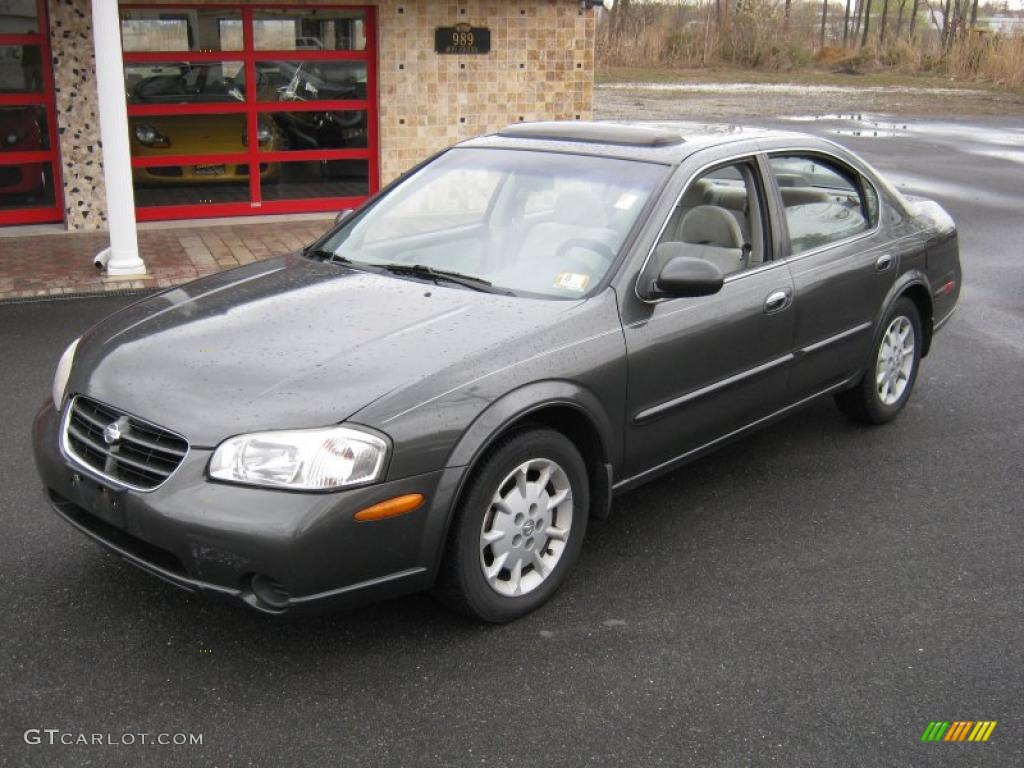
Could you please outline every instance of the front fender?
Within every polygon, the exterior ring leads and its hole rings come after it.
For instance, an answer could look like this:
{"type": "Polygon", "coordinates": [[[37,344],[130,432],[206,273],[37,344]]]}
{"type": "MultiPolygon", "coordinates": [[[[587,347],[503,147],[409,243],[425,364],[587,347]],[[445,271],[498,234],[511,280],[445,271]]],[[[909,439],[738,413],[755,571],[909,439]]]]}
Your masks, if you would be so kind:
{"type": "Polygon", "coordinates": [[[491,404],[474,421],[457,442],[448,459],[447,466],[471,466],[508,426],[548,407],[559,406],[572,408],[588,419],[601,441],[600,452],[605,462],[617,466],[621,463],[622,443],[613,436],[621,433],[621,424],[618,430],[600,400],[594,393],[577,383],[564,380],[545,380],[526,385],[508,393],[491,404]]]}

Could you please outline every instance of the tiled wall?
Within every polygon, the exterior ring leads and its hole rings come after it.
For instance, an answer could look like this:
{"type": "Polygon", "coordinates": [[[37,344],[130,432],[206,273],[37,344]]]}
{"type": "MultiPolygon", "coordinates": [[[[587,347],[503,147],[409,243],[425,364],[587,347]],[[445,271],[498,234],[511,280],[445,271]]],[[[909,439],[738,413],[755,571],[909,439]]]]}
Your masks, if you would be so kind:
{"type": "MultiPolygon", "coordinates": [[[[439,0],[383,0],[366,4],[378,6],[379,127],[382,183],[386,183],[434,151],[458,141],[519,120],[591,118],[594,52],[594,11],[582,11],[574,0],[467,0],[458,3],[439,0]],[[464,22],[491,29],[491,53],[472,56],[437,55],[434,51],[434,28],[464,22]]],[[[67,224],[73,230],[97,229],[105,227],[104,202],[99,146],[89,0],[49,0],[50,23],[67,224]]]]}
{"type": "Polygon", "coordinates": [[[66,225],[70,230],[93,230],[106,228],[105,199],[99,131],[90,5],[89,0],[49,0],[48,12],[54,73],[55,95],[66,225]]]}

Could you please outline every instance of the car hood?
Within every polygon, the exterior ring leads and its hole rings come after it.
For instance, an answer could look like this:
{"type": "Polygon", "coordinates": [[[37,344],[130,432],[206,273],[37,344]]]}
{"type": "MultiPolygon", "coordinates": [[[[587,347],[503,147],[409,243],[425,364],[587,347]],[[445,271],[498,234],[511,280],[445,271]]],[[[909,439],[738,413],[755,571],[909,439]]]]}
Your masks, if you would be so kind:
{"type": "Polygon", "coordinates": [[[257,263],[206,278],[140,301],[109,317],[85,335],[77,351],[68,391],[87,395],[185,436],[195,447],[211,447],[230,435],[256,430],[311,427],[337,423],[390,392],[420,385],[430,377],[501,347],[505,364],[509,348],[523,347],[523,356],[530,354],[529,345],[507,345],[507,341],[553,323],[577,302],[516,298],[359,271],[291,256],[257,263]]]}
{"type": "Polygon", "coordinates": [[[240,114],[219,115],[181,115],[149,116],[132,118],[130,136],[133,153],[148,156],[247,152],[245,138],[247,129],[245,116],[240,114]],[[167,147],[154,147],[141,144],[135,136],[134,127],[149,124],[170,140],[167,147]]]}

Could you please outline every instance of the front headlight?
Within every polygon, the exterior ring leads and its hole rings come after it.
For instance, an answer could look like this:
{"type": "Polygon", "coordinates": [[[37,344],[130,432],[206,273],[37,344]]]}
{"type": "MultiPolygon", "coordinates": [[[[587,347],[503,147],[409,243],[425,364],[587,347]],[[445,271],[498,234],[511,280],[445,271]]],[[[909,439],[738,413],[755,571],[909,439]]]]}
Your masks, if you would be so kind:
{"type": "Polygon", "coordinates": [[[253,433],[230,438],[219,445],[211,459],[209,473],[212,478],[232,482],[301,490],[321,490],[365,484],[378,480],[382,472],[387,454],[387,444],[381,437],[348,426],[317,429],[253,433]]]}
{"type": "Polygon", "coordinates": [[[134,133],[137,141],[147,147],[164,148],[170,145],[169,139],[153,126],[148,124],[140,124],[134,127],[134,133]]]}
{"type": "Polygon", "coordinates": [[[58,362],[52,386],[52,397],[55,409],[59,412],[61,409],[67,384],[71,372],[75,352],[80,338],[73,341],[66,349],[58,362]]]}

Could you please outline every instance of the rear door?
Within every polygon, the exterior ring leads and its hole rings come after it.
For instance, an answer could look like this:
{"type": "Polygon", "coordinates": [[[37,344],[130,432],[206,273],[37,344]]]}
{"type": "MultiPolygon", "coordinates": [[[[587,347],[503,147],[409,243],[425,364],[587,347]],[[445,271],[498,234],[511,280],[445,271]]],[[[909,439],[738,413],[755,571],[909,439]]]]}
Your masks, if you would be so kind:
{"type": "Polygon", "coordinates": [[[865,175],[838,158],[823,152],[786,151],[767,153],[768,183],[784,234],[782,247],[794,282],[795,355],[790,382],[790,400],[797,400],[821,391],[850,377],[864,365],[869,353],[874,323],[881,305],[898,272],[901,252],[880,227],[880,195],[865,175]]]}

